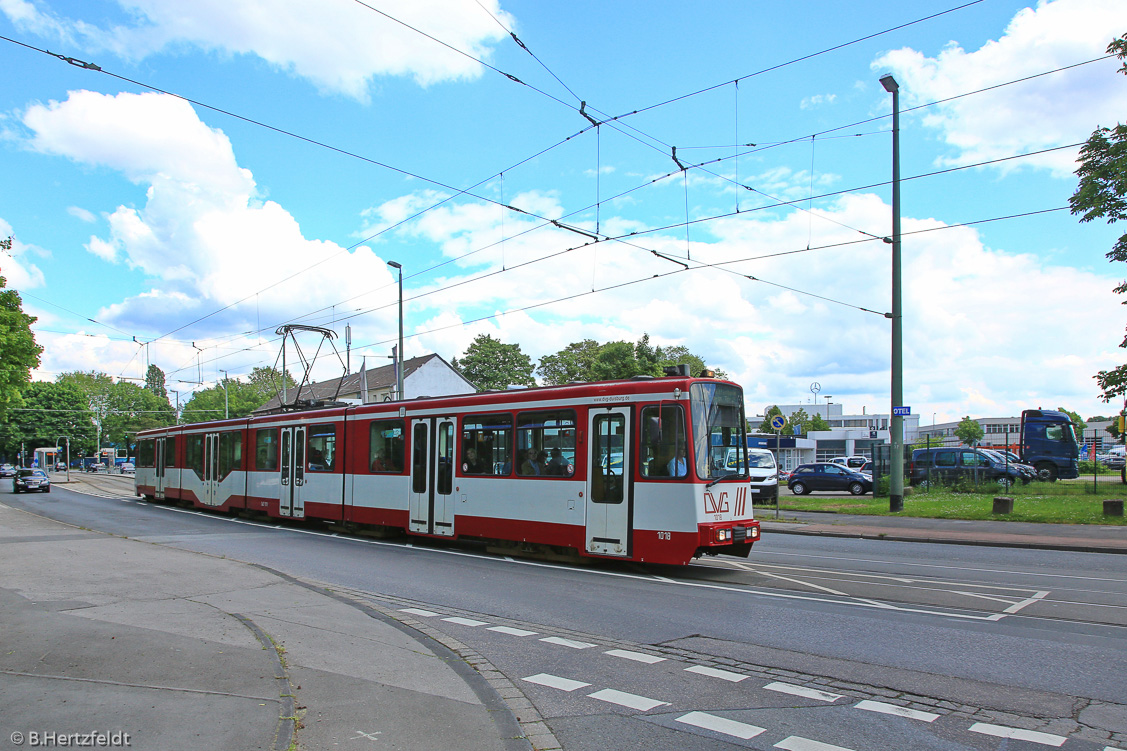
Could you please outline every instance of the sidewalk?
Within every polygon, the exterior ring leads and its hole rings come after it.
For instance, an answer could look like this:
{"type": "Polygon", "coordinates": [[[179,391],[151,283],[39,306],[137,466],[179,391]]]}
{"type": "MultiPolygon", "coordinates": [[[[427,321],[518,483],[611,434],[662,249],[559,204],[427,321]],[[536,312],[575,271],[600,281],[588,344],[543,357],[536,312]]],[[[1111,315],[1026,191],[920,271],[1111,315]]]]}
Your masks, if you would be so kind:
{"type": "Polygon", "coordinates": [[[969,545],[1127,554],[1127,526],[1046,524],[997,521],[981,521],[838,514],[834,513],[782,511],[779,520],[774,519],[774,508],[759,507],[760,521],[764,536],[775,534],[796,534],[969,545]]]}
{"type": "Polygon", "coordinates": [[[97,745],[158,751],[214,749],[323,749],[341,746],[416,749],[456,748],[467,751],[515,751],[532,747],[491,683],[450,650],[374,610],[255,566],[79,529],[0,505],[0,750],[44,745],[45,734],[55,733],[55,745],[97,745]]]}

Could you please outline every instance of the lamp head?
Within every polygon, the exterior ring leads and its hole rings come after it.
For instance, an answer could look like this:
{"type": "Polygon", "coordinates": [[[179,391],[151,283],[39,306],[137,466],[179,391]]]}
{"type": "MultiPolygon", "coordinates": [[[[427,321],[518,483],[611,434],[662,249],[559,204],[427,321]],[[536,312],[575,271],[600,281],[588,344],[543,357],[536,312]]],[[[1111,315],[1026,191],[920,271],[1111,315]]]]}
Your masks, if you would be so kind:
{"type": "Polygon", "coordinates": [[[890,74],[879,78],[880,82],[887,92],[892,93],[896,93],[898,90],[898,85],[893,76],[890,74]]]}
{"type": "Polygon", "coordinates": [[[401,264],[395,261],[387,261],[386,264],[390,267],[394,268],[399,269],[401,270],[402,268],[401,264]]]}

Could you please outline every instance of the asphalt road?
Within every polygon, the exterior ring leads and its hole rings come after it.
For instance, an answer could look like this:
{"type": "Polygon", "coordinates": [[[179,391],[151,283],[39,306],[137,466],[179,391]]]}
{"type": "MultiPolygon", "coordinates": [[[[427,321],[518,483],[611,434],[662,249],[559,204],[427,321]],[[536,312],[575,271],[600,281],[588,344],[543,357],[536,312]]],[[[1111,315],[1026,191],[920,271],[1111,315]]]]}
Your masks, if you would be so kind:
{"type": "Polygon", "coordinates": [[[3,502],[78,525],[164,545],[244,560],[360,594],[452,636],[484,656],[531,699],[565,749],[784,748],[831,751],[810,741],[857,751],[894,748],[1035,748],[1016,731],[1044,733],[1036,743],[1059,738],[1064,749],[1127,748],[1127,719],[1123,677],[1127,672],[1127,561],[1121,556],[775,535],[757,544],[750,559],[716,558],[683,568],[600,565],[581,567],[499,557],[469,548],[341,536],[330,527],[286,527],[144,503],[132,496],[131,477],[99,475],[79,479],[89,494],[73,493],[60,484],[50,495],[0,495],[3,502]]]}

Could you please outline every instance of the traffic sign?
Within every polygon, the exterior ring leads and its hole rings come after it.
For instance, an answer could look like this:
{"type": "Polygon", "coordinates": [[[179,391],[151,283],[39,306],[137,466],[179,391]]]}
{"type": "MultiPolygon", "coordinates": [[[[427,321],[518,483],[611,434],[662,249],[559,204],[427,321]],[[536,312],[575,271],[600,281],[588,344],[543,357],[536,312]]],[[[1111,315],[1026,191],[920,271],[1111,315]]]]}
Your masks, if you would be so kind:
{"type": "Polygon", "coordinates": [[[777,431],[781,431],[785,424],[785,418],[780,415],[776,415],[771,418],[770,424],[772,428],[777,431]]]}
{"type": "Polygon", "coordinates": [[[898,416],[908,416],[911,414],[911,410],[910,406],[893,406],[893,415],[898,416]]]}

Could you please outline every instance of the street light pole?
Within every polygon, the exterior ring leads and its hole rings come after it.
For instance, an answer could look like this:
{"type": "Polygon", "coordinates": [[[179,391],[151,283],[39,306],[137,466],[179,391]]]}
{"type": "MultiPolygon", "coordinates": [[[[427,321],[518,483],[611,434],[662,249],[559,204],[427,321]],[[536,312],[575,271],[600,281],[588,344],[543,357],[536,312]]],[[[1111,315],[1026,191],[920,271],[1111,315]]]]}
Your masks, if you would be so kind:
{"type": "Polygon", "coordinates": [[[903,511],[904,487],[904,428],[902,411],[903,403],[903,368],[902,355],[901,232],[899,141],[899,87],[892,75],[887,75],[879,79],[885,90],[892,94],[893,119],[892,192],[892,300],[891,407],[891,466],[889,507],[891,512],[903,511]]]}
{"type": "Polygon", "coordinates": [[[224,390],[225,394],[225,419],[229,419],[229,398],[227,382],[228,376],[227,371],[220,369],[224,376],[223,385],[224,390]]]}
{"type": "Polygon", "coordinates": [[[396,376],[397,396],[401,401],[404,397],[403,390],[403,361],[404,357],[403,340],[403,283],[402,268],[401,264],[395,261],[388,261],[387,265],[398,271],[398,345],[396,361],[396,376]]]}

